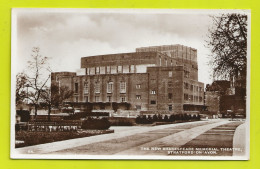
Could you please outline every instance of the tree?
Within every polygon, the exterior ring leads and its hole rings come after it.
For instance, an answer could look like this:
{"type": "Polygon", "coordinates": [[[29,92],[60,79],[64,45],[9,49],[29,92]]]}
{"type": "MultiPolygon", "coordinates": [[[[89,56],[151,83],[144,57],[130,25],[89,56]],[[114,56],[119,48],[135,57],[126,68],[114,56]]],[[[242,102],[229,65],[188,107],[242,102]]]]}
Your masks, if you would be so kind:
{"type": "Polygon", "coordinates": [[[51,88],[47,87],[47,86],[43,88],[41,92],[40,101],[45,104],[48,108],[48,121],[50,121],[50,119],[51,107],[54,106],[58,107],[59,105],[63,103],[63,101],[73,96],[73,91],[71,90],[66,86],[60,86],[60,87],[55,84],[53,84],[52,83],[51,88]]]}
{"type": "Polygon", "coordinates": [[[35,109],[35,117],[37,116],[37,112],[41,95],[44,90],[45,89],[50,78],[50,69],[47,62],[48,60],[48,58],[41,55],[40,54],[40,50],[38,47],[34,47],[32,50],[32,57],[30,61],[28,61],[28,68],[29,70],[27,74],[27,80],[29,89],[28,98],[33,105],[35,109]]]}
{"type": "Polygon", "coordinates": [[[45,104],[48,108],[48,121],[50,121],[50,116],[52,103],[53,101],[51,95],[51,91],[47,86],[46,88],[42,90],[40,98],[41,102],[45,103],[45,104]]]}
{"type": "Polygon", "coordinates": [[[16,76],[16,105],[17,105],[23,102],[24,100],[27,96],[26,88],[27,78],[25,74],[23,73],[18,73],[16,76]]]}
{"type": "Polygon", "coordinates": [[[211,64],[213,68],[213,76],[218,78],[227,79],[246,79],[247,61],[247,15],[241,14],[235,14],[223,14],[219,16],[213,16],[213,27],[209,31],[209,41],[207,41],[207,46],[211,49],[212,55],[212,59],[211,64]]]}
{"type": "Polygon", "coordinates": [[[74,93],[72,90],[70,90],[68,86],[58,86],[58,85],[53,83],[51,86],[51,94],[52,106],[59,107],[59,105],[60,105],[66,100],[72,97],[74,93]]]}

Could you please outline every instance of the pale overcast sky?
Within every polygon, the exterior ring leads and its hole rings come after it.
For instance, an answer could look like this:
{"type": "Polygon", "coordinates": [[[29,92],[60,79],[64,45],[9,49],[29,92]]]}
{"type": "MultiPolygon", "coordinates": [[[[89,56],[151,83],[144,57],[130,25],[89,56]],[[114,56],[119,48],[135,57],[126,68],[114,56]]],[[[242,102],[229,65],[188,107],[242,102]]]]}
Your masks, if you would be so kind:
{"type": "Polygon", "coordinates": [[[210,73],[211,69],[207,64],[209,60],[208,56],[209,51],[205,46],[205,41],[207,36],[208,28],[212,25],[212,20],[207,13],[166,13],[159,13],[147,12],[129,13],[125,12],[121,13],[109,12],[89,13],[87,9],[79,12],[69,12],[53,10],[40,10],[17,12],[17,42],[16,40],[17,52],[16,59],[17,71],[21,72],[26,68],[27,62],[30,58],[32,47],[40,47],[41,54],[51,58],[50,64],[53,71],[75,71],[80,68],[80,57],[104,54],[135,52],[135,48],[142,47],[160,45],[182,44],[197,49],[198,53],[199,77],[199,81],[203,82],[206,84],[212,81],[210,73]]]}

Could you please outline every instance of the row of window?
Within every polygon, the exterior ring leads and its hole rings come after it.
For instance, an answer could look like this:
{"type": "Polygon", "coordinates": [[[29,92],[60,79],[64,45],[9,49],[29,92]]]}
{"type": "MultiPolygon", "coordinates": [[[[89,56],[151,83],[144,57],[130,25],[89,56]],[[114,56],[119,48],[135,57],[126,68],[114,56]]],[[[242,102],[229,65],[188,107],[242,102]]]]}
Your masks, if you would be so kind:
{"type": "Polygon", "coordinates": [[[86,69],[86,73],[87,75],[104,74],[108,74],[125,73],[134,73],[135,71],[135,65],[124,65],[122,66],[108,66],[94,67],[88,68],[86,69]]]}
{"type": "MultiPolygon", "coordinates": [[[[121,102],[126,102],[126,97],[125,96],[121,96],[120,99],[121,102]]],[[[100,102],[101,100],[100,101],[100,96],[95,96],[95,102],[100,102]]],[[[112,96],[107,96],[107,102],[111,102],[112,100],[112,96]]],[[[84,96],[84,100],[85,102],[89,102],[89,97],[88,96],[84,96]]],[[[78,101],[79,96],[75,96],[75,102],[79,102],[78,101]]]]}
{"type": "MultiPolygon", "coordinates": [[[[95,83],[94,89],[95,93],[100,93],[101,87],[101,83],[98,81],[96,82],[95,83]]],[[[120,82],[120,86],[119,84],[120,89],[120,93],[126,93],[126,82],[120,82]]],[[[88,94],[89,92],[89,87],[88,82],[84,82],[83,88],[83,92],[84,94],[88,94]]],[[[112,93],[113,91],[113,82],[108,82],[107,85],[107,93],[112,93]]],[[[78,88],[78,83],[75,83],[74,87],[74,91],[77,95],[78,91],[79,93],[78,88]]],[[[141,88],[141,85],[136,86],[139,88],[141,88]]]]}
{"type": "Polygon", "coordinates": [[[202,97],[200,96],[196,96],[185,94],[184,95],[184,100],[198,102],[202,102],[202,97]]]}
{"type": "Polygon", "coordinates": [[[203,90],[203,88],[198,86],[193,85],[186,82],[184,82],[184,89],[186,89],[192,91],[202,92],[203,90]]]}

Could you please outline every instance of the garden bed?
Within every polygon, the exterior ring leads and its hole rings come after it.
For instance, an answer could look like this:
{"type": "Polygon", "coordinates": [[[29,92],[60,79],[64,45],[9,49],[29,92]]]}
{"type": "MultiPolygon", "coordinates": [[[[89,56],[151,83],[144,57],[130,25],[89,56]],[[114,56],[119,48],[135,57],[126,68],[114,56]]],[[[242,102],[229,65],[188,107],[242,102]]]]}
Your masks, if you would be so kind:
{"type": "Polygon", "coordinates": [[[20,131],[16,132],[15,136],[16,140],[19,140],[19,144],[16,144],[15,147],[17,148],[35,145],[49,143],[59,141],[67,140],[71,139],[87,137],[104,134],[113,133],[114,133],[114,130],[78,130],[80,131],[61,132],[52,132],[32,131],[20,131]]]}

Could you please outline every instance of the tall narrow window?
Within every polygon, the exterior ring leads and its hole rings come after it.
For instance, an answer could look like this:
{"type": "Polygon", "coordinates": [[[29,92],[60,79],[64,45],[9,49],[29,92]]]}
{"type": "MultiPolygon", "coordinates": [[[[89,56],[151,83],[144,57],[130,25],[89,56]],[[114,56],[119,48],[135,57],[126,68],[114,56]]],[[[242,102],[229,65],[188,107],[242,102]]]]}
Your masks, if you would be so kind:
{"type": "Polygon", "coordinates": [[[172,77],[173,72],[171,71],[169,71],[169,77],[172,77]]]}
{"type": "Polygon", "coordinates": [[[108,66],[106,68],[106,73],[109,74],[111,73],[111,68],[112,67],[108,66]]]}
{"type": "Polygon", "coordinates": [[[103,66],[101,67],[100,68],[100,74],[105,74],[105,67],[103,66]]]}
{"type": "Polygon", "coordinates": [[[99,96],[95,96],[95,102],[99,102],[100,100],[99,101],[99,96]]]}
{"type": "Polygon", "coordinates": [[[95,84],[95,93],[100,93],[100,84],[101,83],[97,82],[95,84]]]}
{"type": "Polygon", "coordinates": [[[172,99],[172,93],[168,93],[168,99],[172,99]]]}
{"type": "Polygon", "coordinates": [[[111,102],[111,98],[113,98],[111,96],[107,96],[107,102],[111,102]]]}
{"type": "Polygon", "coordinates": [[[120,82],[120,93],[126,93],[126,82],[120,82]]]}
{"type": "Polygon", "coordinates": [[[118,66],[118,73],[122,73],[122,66],[118,66]]]}
{"type": "Polygon", "coordinates": [[[84,82],[84,87],[83,91],[84,89],[84,94],[88,94],[89,90],[88,89],[88,82],[84,82]]]}
{"type": "Polygon", "coordinates": [[[100,67],[96,67],[96,74],[100,74],[100,67]]]}
{"type": "Polygon", "coordinates": [[[78,83],[75,83],[75,85],[74,92],[77,93],[78,93],[78,83]]]}
{"type": "Polygon", "coordinates": [[[85,103],[86,102],[88,102],[88,96],[84,96],[85,103]]]}
{"type": "Polygon", "coordinates": [[[131,65],[130,68],[130,73],[134,73],[135,71],[135,65],[131,65]]]}
{"type": "Polygon", "coordinates": [[[113,89],[113,82],[108,82],[107,85],[107,93],[112,93],[113,89]]]}
{"type": "Polygon", "coordinates": [[[193,91],[193,85],[190,85],[190,91],[193,91]]]}
{"type": "Polygon", "coordinates": [[[169,105],[169,111],[172,111],[172,105],[169,105]]]}

